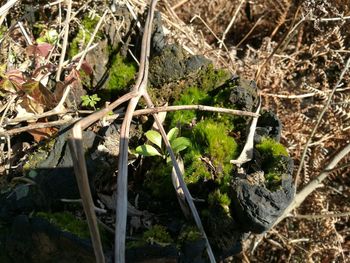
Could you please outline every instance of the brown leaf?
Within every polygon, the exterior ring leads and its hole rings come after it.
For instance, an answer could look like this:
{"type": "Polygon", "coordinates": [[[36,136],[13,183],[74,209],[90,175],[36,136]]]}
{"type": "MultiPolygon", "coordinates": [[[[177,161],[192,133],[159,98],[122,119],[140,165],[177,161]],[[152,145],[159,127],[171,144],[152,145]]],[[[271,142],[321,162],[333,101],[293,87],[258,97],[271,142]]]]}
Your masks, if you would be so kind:
{"type": "MultiPolygon", "coordinates": [[[[27,131],[33,136],[33,137],[36,142],[39,142],[45,139],[52,137],[58,130],[57,128],[53,127],[50,127],[46,128],[39,128],[27,131]]],[[[32,125],[34,124],[30,124],[28,125],[32,125]]]]}
{"type": "Polygon", "coordinates": [[[81,68],[87,75],[91,76],[93,72],[93,70],[90,64],[84,59],[82,65],[81,63],[81,68]]]}
{"type": "Polygon", "coordinates": [[[21,88],[21,90],[25,92],[26,95],[31,97],[35,102],[44,106],[44,108],[53,108],[55,105],[55,100],[54,96],[50,90],[49,90],[43,85],[38,81],[30,81],[28,82],[23,84],[21,88]]]}
{"type": "Polygon", "coordinates": [[[26,49],[28,56],[37,56],[46,58],[52,49],[54,47],[50,44],[46,43],[40,43],[42,44],[31,45],[26,48],[26,49]]]}

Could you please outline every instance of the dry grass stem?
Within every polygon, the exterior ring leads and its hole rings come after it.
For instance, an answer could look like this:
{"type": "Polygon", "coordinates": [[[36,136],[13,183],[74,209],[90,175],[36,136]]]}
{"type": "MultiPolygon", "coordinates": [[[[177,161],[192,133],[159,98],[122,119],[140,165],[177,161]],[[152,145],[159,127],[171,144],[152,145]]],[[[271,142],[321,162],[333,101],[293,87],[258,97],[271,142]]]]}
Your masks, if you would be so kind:
{"type": "Polygon", "coordinates": [[[105,10],[102,16],[99,20],[99,21],[94,30],[88,43],[81,56],[76,68],[78,70],[80,70],[80,68],[86,55],[94,40],[101,26],[108,11],[109,10],[105,10]]]}
{"type": "Polygon", "coordinates": [[[67,46],[68,42],[69,29],[69,25],[71,18],[72,4],[72,0],[68,0],[68,5],[65,23],[64,30],[64,35],[61,53],[58,67],[56,77],[56,81],[59,81],[60,79],[61,74],[65,57],[66,53],[67,46]]]}

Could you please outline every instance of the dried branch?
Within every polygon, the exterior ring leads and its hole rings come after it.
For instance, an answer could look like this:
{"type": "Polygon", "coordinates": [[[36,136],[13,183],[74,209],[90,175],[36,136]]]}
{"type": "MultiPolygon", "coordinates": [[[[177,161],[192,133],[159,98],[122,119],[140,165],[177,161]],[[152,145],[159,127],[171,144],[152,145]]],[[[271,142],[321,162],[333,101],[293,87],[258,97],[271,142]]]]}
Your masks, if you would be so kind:
{"type": "Polygon", "coordinates": [[[348,144],[333,157],[329,163],[325,168],[319,175],[318,177],[313,180],[300,191],[294,198],[292,202],[286,209],[282,215],[276,222],[274,225],[276,225],[281,221],[288,216],[291,211],[299,207],[304,201],[314,190],[318,188],[323,180],[327,178],[327,177],[330,173],[336,166],[346,155],[350,153],[350,144],[348,144]]]}
{"type": "Polygon", "coordinates": [[[237,16],[242,6],[244,2],[245,4],[245,0],[241,0],[236,9],[234,14],[231,19],[228,25],[223,33],[221,40],[219,42],[219,49],[221,49],[223,45],[227,34],[231,28],[236,19],[237,16]]]}

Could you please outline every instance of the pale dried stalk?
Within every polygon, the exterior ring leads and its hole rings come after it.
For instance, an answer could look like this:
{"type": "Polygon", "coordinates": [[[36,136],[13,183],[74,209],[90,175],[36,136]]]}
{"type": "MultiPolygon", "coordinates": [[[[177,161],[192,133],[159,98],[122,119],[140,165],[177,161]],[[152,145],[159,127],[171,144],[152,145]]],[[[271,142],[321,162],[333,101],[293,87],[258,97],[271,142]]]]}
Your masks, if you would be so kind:
{"type": "MultiPolygon", "coordinates": [[[[252,160],[253,156],[254,140],[254,136],[257,124],[258,118],[259,117],[254,117],[252,121],[250,126],[249,131],[246,142],[242,151],[238,159],[232,160],[230,160],[230,163],[237,165],[239,168],[243,164],[251,160],[252,160]]],[[[260,111],[261,105],[261,97],[259,97],[259,103],[256,112],[257,116],[260,111]]]]}
{"type": "Polygon", "coordinates": [[[327,101],[323,108],[323,109],[317,119],[317,121],[306,143],[301,157],[300,162],[295,179],[295,189],[297,189],[298,182],[301,171],[302,170],[305,159],[307,152],[307,151],[316,132],[321,122],[323,117],[331,103],[333,96],[337,89],[340,85],[344,77],[344,76],[348,69],[350,65],[350,57],[349,57],[346,63],[344,68],[341,73],[339,79],[333,88],[331,92],[328,97],[327,101]]]}
{"type": "Polygon", "coordinates": [[[101,118],[121,104],[129,100],[137,94],[130,92],[115,101],[102,110],[98,111],[79,121],[73,126],[72,132],[72,136],[69,141],[69,145],[72,157],[75,160],[73,161],[75,174],[78,182],[79,190],[91,235],[91,238],[97,263],[103,263],[105,262],[102,245],[98,229],[96,215],[93,209],[94,205],[90,190],[85,158],[84,153],[82,141],[82,130],[86,128],[96,121],[101,118]]]}
{"type": "MultiPolygon", "coordinates": [[[[255,113],[216,107],[207,106],[201,105],[180,105],[176,106],[167,106],[157,107],[139,110],[134,111],[133,116],[137,116],[157,113],[162,112],[174,111],[183,110],[194,110],[214,112],[232,115],[245,116],[253,117],[257,117],[260,115],[255,113]]],[[[56,121],[42,123],[38,123],[18,128],[16,128],[4,131],[0,131],[0,136],[4,136],[13,135],[32,130],[36,129],[53,127],[56,126],[60,126],[73,123],[81,119],[79,117],[74,119],[64,119],[56,121]]],[[[66,110],[65,108],[60,111],[57,110],[55,111],[52,110],[41,114],[25,117],[21,117],[13,119],[7,120],[6,123],[8,125],[18,124],[19,122],[30,121],[35,121],[41,118],[58,115],[62,115],[70,113],[75,113],[75,111],[66,110]]],[[[124,113],[120,113],[105,117],[105,120],[114,120],[120,117],[124,117],[124,113]]],[[[87,114],[93,113],[93,111],[78,111],[78,113],[87,114]]]]}
{"type": "Polygon", "coordinates": [[[219,42],[219,49],[221,49],[223,45],[227,34],[231,28],[236,19],[236,18],[238,14],[241,9],[242,6],[245,1],[246,0],[241,0],[235,11],[235,12],[232,18],[227,27],[223,33],[221,40],[219,42]]]}
{"type": "Polygon", "coordinates": [[[80,59],[76,68],[78,70],[80,70],[80,68],[86,55],[89,50],[89,49],[93,42],[99,30],[106,15],[108,11],[109,10],[105,10],[105,11],[102,16],[99,20],[98,24],[97,24],[93,33],[86,47],[83,52],[83,53],[80,58],[80,59]]]}
{"type": "Polygon", "coordinates": [[[65,24],[65,28],[64,37],[63,41],[61,54],[58,68],[56,77],[56,81],[59,81],[62,70],[62,69],[67,47],[69,30],[69,25],[71,17],[72,4],[72,0],[68,0],[68,5],[66,19],[65,24]]]}
{"type": "MultiPolygon", "coordinates": [[[[2,15],[6,16],[6,15],[9,10],[18,0],[11,0],[9,1],[0,8],[0,16],[4,16],[2,15]]],[[[1,27],[1,23],[0,25],[1,27]]]]}
{"type": "Polygon", "coordinates": [[[133,115],[136,116],[140,115],[157,113],[162,112],[180,111],[183,110],[192,110],[205,111],[221,113],[225,114],[243,116],[256,117],[261,116],[257,113],[230,109],[225,108],[208,106],[202,105],[178,105],[176,106],[165,106],[149,108],[135,111],[133,115]]]}

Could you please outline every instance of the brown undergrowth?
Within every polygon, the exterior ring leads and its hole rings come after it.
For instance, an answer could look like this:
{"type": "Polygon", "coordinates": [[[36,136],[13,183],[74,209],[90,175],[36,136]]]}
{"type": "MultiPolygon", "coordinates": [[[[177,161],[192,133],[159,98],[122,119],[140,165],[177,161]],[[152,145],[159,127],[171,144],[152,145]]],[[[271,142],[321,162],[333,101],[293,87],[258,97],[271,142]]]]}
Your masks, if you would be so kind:
{"type": "MultiPolygon", "coordinates": [[[[214,1],[168,1],[168,2],[163,11],[173,23],[180,18],[186,26],[179,30],[174,39],[182,42],[190,32],[195,32],[199,43],[208,43],[195,46],[192,50],[200,51],[220,65],[228,66],[232,71],[248,79],[256,79],[263,98],[263,107],[271,108],[277,113],[283,124],[282,138],[295,162],[296,175],[303,151],[318,117],[343,69],[349,53],[349,39],[350,19],[349,1],[258,1],[233,1],[218,0],[214,1]],[[220,50],[220,43],[226,30],[228,32],[220,50]],[[228,30],[233,16],[235,20],[228,30]],[[173,13],[169,11],[169,6],[173,7],[173,13]]],[[[349,177],[350,171],[349,167],[334,170],[322,187],[317,189],[292,216],[283,221],[271,231],[265,234],[254,253],[246,252],[249,259],[253,262],[345,262],[350,253],[349,236],[349,215],[318,218],[311,216],[332,213],[349,212],[350,181],[349,177]],[[311,215],[306,218],[297,217],[304,214],[311,215]]],[[[330,105],[324,116],[306,152],[305,162],[302,167],[298,187],[300,189],[313,179],[324,169],[327,162],[337,151],[349,143],[350,125],[350,74],[346,73],[340,86],[336,89],[330,105]]],[[[350,159],[349,155],[341,163],[347,165],[350,159]]],[[[171,27],[171,23],[166,24],[171,27]]]]}

